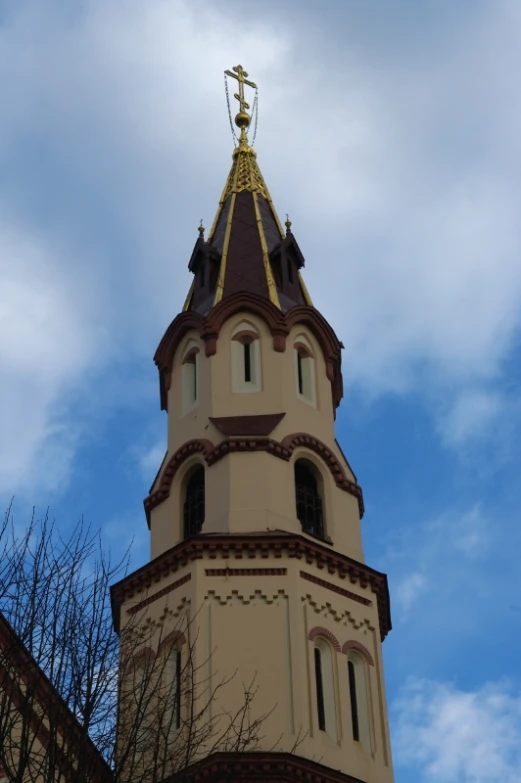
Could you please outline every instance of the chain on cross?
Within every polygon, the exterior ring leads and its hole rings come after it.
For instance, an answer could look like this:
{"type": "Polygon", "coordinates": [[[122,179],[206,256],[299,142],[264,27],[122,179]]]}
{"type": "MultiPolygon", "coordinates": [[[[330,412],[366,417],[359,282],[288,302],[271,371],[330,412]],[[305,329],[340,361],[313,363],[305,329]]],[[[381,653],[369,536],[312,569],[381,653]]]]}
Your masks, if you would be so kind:
{"type": "Polygon", "coordinates": [[[245,100],[244,95],[244,84],[254,89],[257,89],[257,85],[251,81],[248,80],[248,74],[241,65],[233,66],[233,71],[227,70],[225,71],[226,75],[230,76],[238,81],[238,86],[239,92],[234,94],[234,96],[239,102],[239,112],[244,113],[251,108],[245,100]]]}

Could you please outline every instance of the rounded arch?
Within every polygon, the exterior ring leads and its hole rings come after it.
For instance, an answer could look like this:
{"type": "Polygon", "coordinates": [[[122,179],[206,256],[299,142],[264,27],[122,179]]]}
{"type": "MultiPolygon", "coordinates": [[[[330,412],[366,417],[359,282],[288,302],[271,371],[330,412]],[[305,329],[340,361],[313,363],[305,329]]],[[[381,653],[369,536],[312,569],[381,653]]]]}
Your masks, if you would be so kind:
{"type": "Polygon", "coordinates": [[[243,292],[239,292],[222,300],[212,309],[206,318],[202,335],[206,345],[207,356],[216,353],[217,347],[217,338],[223,325],[227,320],[240,311],[249,312],[259,317],[266,323],[272,334],[274,350],[283,352],[285,349],[286,337],[289,333],[284,317],[280,310],[268,300],[260,296],[243,292]]]}
{"type": "Polygon", "coordinates": [[[322,637],[328,640],[332,645],[337,652],[340,652],[341,650],[339,642],[335,635],[329,630],[320,626],[316,626],[310,630],[308,634],[308,639],[311,641],[315,641],[318,637],[322,637]]]}
{"type": "Polygon", "coordinates": [[[304,533],[324,538],[325,534],[325,513],[324,484],[322,474],[315,464],[305,455],[294,460],[294,473],[296,508],[296,514],[304,533]]]}
{"type": "Polygon", "coordinates": [[[194,337],[190,337],[183,345],[180,352],[181,360],[181,364],[185,364],[193,356],[200,352],[200,345],[194,337]]]}
{"type": "Polygon", "coordinates": [[[240,322],[235,325],[232,331],[232,340],[243,343],[250,342],[260,339],[260,334],[255,324],[247,320],[242,319],[240,322]]]}
{"type": "Polygon", "coordinates": [[[374,666],[374,661],[372,656],[368,649],[364,645],[357,641],[353,640],[348,640],[342,647],[342,653],[348,655],[351,651],[355,651],[363,656],[369,665],[374,666]]]}
{"type": "Polygon", "coordinates": [[[205,517],[205,470],[204,466],[198,461],[188,467],[182,481],[182,487],[181,492],[182,506],[183,538],[186,539],[197,535],[201,532],[205,517]]]}
{"type": "Polygon", "coordinates": [[[165,649],[172,647],[181,648],[186,642],[186,636],[182,631],[178,630],[172,630],[160,643],[158,649],[158,654],[165,651],[165,649]]]}
{"type": "Polygon", "coordinates": [[[305,357],[314,358],[315,353],[313,348],[306,336],[302,334],[298,334],[295,338],[293,342],[293,347],[297,350],[302,352],[305,357]]]}
{"type": "Polygon", "coordinates": [[[295,433],[287,436],[281,441],[281,445],[291,457],[297,447],[303,447],[315,453],[328,467],[334,479],[336,485],[341,489],[357,497],[361,519],[363,517],[364,509],[362,490],[358,484],[347,477],[343,468],[340,462],[334,453],[324,444],[320,440],[306,433],[295,433]]]}
{"type": "Polygon", "coordinates": [[[162,502],[169,496],[172,483],[174,477],[183,463],[192,456],[196,454],[202,455],[203,459],[205,460],[214,447],[211,441],[203,439],[194,439],[184,444],[175,452],[169,460],[161,476],[158,488],[147,497],[144,501],[144,505],[148,526],[150,529],[150,511],[162,502]]]}

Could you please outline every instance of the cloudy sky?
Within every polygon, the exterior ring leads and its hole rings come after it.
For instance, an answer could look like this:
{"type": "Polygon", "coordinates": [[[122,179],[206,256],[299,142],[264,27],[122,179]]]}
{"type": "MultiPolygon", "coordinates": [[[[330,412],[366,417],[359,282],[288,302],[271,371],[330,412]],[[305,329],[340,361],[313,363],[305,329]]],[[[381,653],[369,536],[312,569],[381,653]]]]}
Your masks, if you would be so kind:
{"type": "Polygon", "coordinates": [[[362,526],[368,563],[389,574],[394,628],[384,645],[397,783],[517,783],[521,778],[521,528],[521,394],[521,184],[521,3],[517,0],[146,0],[0,0],[0,499],[5,505],[13,494],[18,518],[49,505],[60,526],[74,523],[81,514],[101,528],[106,542],[116,550],[134,537],[134,564],[148,558],[147,530],[141,504],[164,452],[165,418],[159,409],[157,378],[151,357],[165,328],[181,307],[190,282],[187,266],[201,217],[209,227],[230,165],[231,143],[222,71],[240,62],[260,86],[258,160],[281,217],[288,212],[306,260],[305,280],[315,301],[344,342],[345,397],[338,418],[338,437],[364,488],[367,511],[362,526]]]}

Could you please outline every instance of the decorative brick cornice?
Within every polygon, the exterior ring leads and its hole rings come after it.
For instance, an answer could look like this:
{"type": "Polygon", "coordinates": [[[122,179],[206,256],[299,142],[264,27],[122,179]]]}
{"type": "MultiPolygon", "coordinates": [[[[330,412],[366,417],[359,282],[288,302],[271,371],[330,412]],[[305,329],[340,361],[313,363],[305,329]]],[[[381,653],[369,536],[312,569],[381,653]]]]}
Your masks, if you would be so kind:
{"type": "MultiPolygon", "coordinates": [[[[290,460],[295,449],[299,447],[308,448],[321,458],[330,471],[335,481],[336,486],[354,496],[358,503],[360,518],[363,518],[364,508],[362,487],[347,477],[341,463],[330,449],[318,439],[306,433],[295,433],[287,436],[280,442],[268,437],[258,436],[229,437],[215,445],[204,439],[188,441],[176,451],[167,464],[161,476],[158,488],[143,500],[148,527],[150,528],[150,511],[169,497],[172,482],[176,472],[184,461],[194,454],[200,453],[210,467],[231,452],[265,451],[286,461],[290,460]]],[[[275,420],[285,414],[274,414],[269,416],[249,417],[236,417],[242,418],[263,419],[262,426],[276,426],[275,420]]],[[[218,423],[223,419],[216,419],[218,423]]]]}
{"type": "Polygon", "coordinates": [[[278,752],[232,752],[230,753],[215,753],[204,759],[169,777],[164,783],[366,783],[360,779],[295,754],[278,752]]]}
{"type": "Polygon", "coordinates": [[[361,643],[357,641],[353,640],[349,640],[343,644],[341,652],[347,655],[350,650],[354,650],[361,654],[367,661],[370,665],[374,666],[374,661],[372,656],[368,649],[361,643]]]}
{"type": "Polygon", "coordinates": [[[287,575],[287,568],[231,568],[225,567],[227,568],[205,569],[205,575],[211,577],[222,576],[226,577],[243,576],[278,576],[287,575]]]}
{"type": "Polygon", "coordinates": [[[237,312],[244,311],[252,313],[263,319],[272,334],[274,350],[280,352],[286,351],[286,339],[293,327],[298,324],[303,324],[313,333],[319,344],[325,359],[327,376],[332,385],[333,408],[338,407],[343,394],[341,367],[341,354],[342,344],[327,321],[314,307],[306,305],[298,305],[283,313],[266,298],[252,293],[239,292],[221,300],[205,317],[193,311],[186,311],[179,314],[168,327],[153,358],[159,370],[160,385],[161,409],[167,409],[168,405],[167,397],[175,352],[185,334],[191,330],[196,330],[204,342],[206,356],[213,356],[217,351],[217,342],[220,331],[224,323],[237,312]]]}
{"type": "Polygon", "coordinates": [[[318,637],[323,637],[329,640],[332,644],[334,648],[337,652],[341,651],[340,645],[335,635],[329,630],[325,628],[320,626],[316,626],[310,630],[308,634],[308,640],[313,641],[318,637]]]}
{"type": "Polygon", "coordinates": [[[162,597],[177,589],[191,579],[191,573],[189,573],[160,590],[154,593],[127,610],[127,614],[132,615],[151,604],[162,597]]]}
{"type": "Polygon", "coordinates": [[[355,601],[367,606],[371,606],[372,602],[371,600],[358,595],[335,584],[303,571],[300,571],[300,576],[304,579],[341,595],[355,601]]]}
{"type": "Polygon", "coordinates": [[[120,605],[124,602],[192,562],[203,558],[224,560],[235,559],[295,558],[330,574],[334,574],[364,588],[370,588],[376,596],[381,637],[382,641],[391,628],[389,593],[386,575],[372,569],[366,565],[309,540],[299,535],[277,532],[266,532],[249,534],[202,534],[180,543],[111,587],[111,595],[114,623],[117,631],[119,624],[120,605]]]}

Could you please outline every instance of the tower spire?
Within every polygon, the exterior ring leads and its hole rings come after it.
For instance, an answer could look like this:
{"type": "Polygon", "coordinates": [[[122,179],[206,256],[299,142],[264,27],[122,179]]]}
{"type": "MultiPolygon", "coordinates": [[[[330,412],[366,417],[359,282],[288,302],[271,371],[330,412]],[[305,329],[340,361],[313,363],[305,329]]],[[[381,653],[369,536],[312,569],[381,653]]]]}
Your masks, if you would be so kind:
{"type": "MultiPolygon", "coordinates": [[[[224,298],[239,293],[253,294],[269,300],[271,304],[284,312],[296,305],[312,305],[300,273],[304,260],[293,234],[284,230],[257,162],[257,157],[248,137],[248,131],[255,113],[257,102],[256,92],[251,113],[245,94],[245,87],[258,90],[256,83],[251,80],[241,64],[225,71],[225,76],[237,80],[238,90],[234,94],[239,110],[235,117],[235,123],[240,130],[239,142],[233,152],[233,162],[222,193],[213,223],[205,241],[202,235],[197,242],[188,267],[199,280],[199,284],[192,286],[185,303],[184,310],[195,310],[205,315],[224,298]]],[[[228,109],[231,123],[232,116],[228,99],[228,109]]]]}

